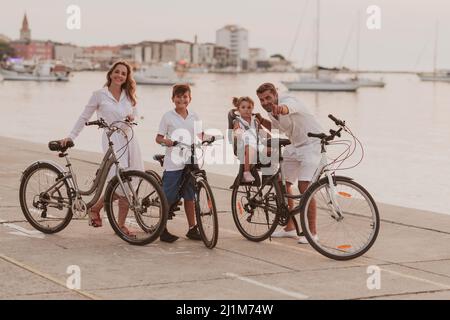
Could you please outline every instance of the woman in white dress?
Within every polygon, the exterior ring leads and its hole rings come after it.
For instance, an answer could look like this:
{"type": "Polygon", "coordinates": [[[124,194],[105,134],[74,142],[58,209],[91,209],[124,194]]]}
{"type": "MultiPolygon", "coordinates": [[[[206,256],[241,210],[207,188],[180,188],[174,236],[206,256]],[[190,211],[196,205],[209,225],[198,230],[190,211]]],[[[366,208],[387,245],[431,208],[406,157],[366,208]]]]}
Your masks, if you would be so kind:
{"type": "MultiPolygon", "coordinates": [[[[70,140],[75,140],[94,113],[97,112],[97,118],[103,118],[109,125],[115,121],[122,121],[126,119],[133,122],[137,115],[136,104],[136,84],[132,74],[132,70],[129,64],[124,61],[117,61],[107,73],[107,82],[103,88],[94,92],[83,112],[75,124],[69,136],[60,142],[63,146],[70,140]]],[[[119,160],[121,168],[128,170],[136,170],[143,171],[144,167],[136,134],[128,145],[128,151],[124,147],[130,138],[131,132],[126,132],[127,136],[119,131],[111,136],[117,156],[121,156],[119,160]]],[[[96,204],[89,210],[90,225],[97,228],[102,226],[102,220],[100,215],[100,211],[104,205],[103,195],[96,204]]],[[[127,235],[131,232],[125,227],[125,222],[128,211],[128,201],[124,198],[118,196],[119,202],[119,213],[118,224],[127,235]]],[[[108,146],[108,140],[104,131],[102,138],[102,144],[103,152],[106,153],[108,146]]],[[[115,168],[111,168],[108,177],[108,182],[115,174],[115,168]]],[[[130,129],[124,126],[125,131],[130,129]]]]}

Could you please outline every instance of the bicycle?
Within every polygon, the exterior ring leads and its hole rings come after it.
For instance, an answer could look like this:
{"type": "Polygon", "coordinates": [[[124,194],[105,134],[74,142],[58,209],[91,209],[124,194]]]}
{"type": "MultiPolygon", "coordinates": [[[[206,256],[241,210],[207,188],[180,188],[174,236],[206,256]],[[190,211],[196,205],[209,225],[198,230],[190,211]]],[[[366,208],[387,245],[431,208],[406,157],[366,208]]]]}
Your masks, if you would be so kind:
{"type": "MultiPolygon", "coordinates": [[[[201,170],[196,161],[196,149],[205,145],[209,146],[220,138],[212,136],[209,140],[205,140],[199,143],[187,144],[174,140],[173,147],[189,148],[190,152],[190,156],[183,170],[181,183],[178,189],[176,199],[170,207],[168,215],[169,220],[175,216],[175,212],[180,210],[179,206],[183,191],[191,180],[194,186],[195,201],[195,214],[200,235],[205,246],[210,249],[216,246],[218,239],[218,218],[216,206],[213,194],[210,186],[208,182],[205,170],[201,170]]],[[[158,154],[153,157],[163,168],[165,156],[158,154]]],[[[162,183],[162,179],[157,172],[148,169],[147,173],[152,175],[162,183]]]]}
{"type": "Polygon", "coordinates": [[[52,234],[62,231],[70,222],[74,216],[79,219],[85,219],[89,209],[99,200],[110,170],[115,167],[115,175],[107,184],[104,198],[106,215],[114,231],[120,238],[133,245],[144,245],[155,241],[166,226],[168,204],[161,187],[155,179],[144,172],[131,170],[126,172],[119,166],[119,159],[125,153],[134,133],[131,122],[123,121],[117,121],[109,125],[101,118],[99,120],[85,123],[86,127],[95,125],[106,130],[106,134],[108,141],[108,149],[96,173],[93,181],[88,190],[81,190],[78,185],[76,174],[73,169],[67,150],[75,146],[71,140],[64,148],[59,141],[49,141],[49,150],[59,152],[59,158],[66,158],[66,169],[56,162],[46,160],[33,162],[23,173],[20,186],[20,204],[24,215],[28,222],[36,229],[47,234],[52,234]],[[115,153],[111,137],[114,133],[124,134],[127,139],[127,143],[115,153]],[[134,228],[139,226],[140,230],[130,234],[121,229],[126,224],[134,228]],[[90,195],[94,196],[87,204],[82,198],[90,195]],[[131,135],[129,141],[125,129],[130,129],[131,135]],[[119,205],[125,206],[125,210],[120,213],[119,205]],[[130,208],[133,214],[129,214],[130,208]]]}
{"type": "MultiPolygon", "coordinates": [[[[286,182],[281,167],[282,160],[281,148],[290,144],[289,139],[268,139],[269,144],[278,144],[278,156],[280,165],[275,174],[262,177],[262,182],[258,172],[262,167],[261,163],[256,164],[253,170],[256,181],[252,183],[241,183],[238,175],[233,186],[231,203],[233,219],[240,233],[249,240],[257,242],[265,240],[270,237],[278,225],[285,226],[292,217],[299,235],[299,230],[294,216],[299,214],[303,233],[313,248],[324,256],[337,260],[348,260],[356,258],[364,254],[372,247],[379,233],[380,221],[377,205],[370,194],[359,184],[349,177],[336,175],[334,171],[341,170],[342,163],[352,155],[358,145],[363,149],[362,145],[344,122],[329,114],[330,119],[340,128],[336,131],[331,129],[329,135],[322,133],[308,133],[309,137],[320,139],[321,153],[321,159],[310,185],[302,195],[289,195],[286,190],[286,182]],[[328,163],[326,146],[332,144],[343,144],[347,146],[346,150],[332,161],[328,163]],[[353,139],[353,143],[347,140],[332,142],[336,137],[341,137],[341,131],[347,132],[353,139]],[[300,204],[290,211],[285,199],[299,200],[300,204]],[[314,198],[316,202],[316,216],[307,213],[314,198]]],[[[363,155],[357,165],[362,161],[363,155]]]]}

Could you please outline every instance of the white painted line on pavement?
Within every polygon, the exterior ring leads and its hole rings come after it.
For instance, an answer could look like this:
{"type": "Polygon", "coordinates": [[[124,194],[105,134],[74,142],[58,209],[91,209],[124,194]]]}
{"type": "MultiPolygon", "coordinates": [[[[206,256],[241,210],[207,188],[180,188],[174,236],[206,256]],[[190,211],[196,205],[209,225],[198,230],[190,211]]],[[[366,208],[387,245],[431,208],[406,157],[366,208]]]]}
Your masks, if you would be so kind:
{"type": "Polygon", "coordinates": [[[7,232],[10,234],[34,238],[43,239],[45,238],[45,236],[42,232],[35,230],[29,230],[20,226],[14,224],[8,223],[3,224],[3,226],[4,226],[17,231],[11,232],[7,232]]]}
{"type": "Polygon", "coordinates": [[[380,268],[380,270],[391,274],[396,275],[401,277],[410,279],[429,284],[442,288],[446,289],[450,289],[450,285],[448,285],[430,280],[414,276],[403,274],[403,273],[385,269],[384,268],[380,268]]]}
{"type": "Polygon", "coordinates": [[[30,266],[24,264],[12,258],[6,256],[2,254],[0,254],[0,259],[15,265],[32,273],[43,278],[63,287],[69,291],[73,291],[89,299],[94,300],[101,300],[100,298],[96,296],[78,289],[68,289],[66,283],[57,279],[52,276],[39,271],[30,266]]]}
{"type": "Polygon", "coordinates": [[[242,281],[274,291],[294,298],[299,299],[308,299],[309,297],[301,293],[297,292],[289,291],[282,288],[277,287],[270,285],[265,284],[249,278],[240,276],[236,274],[232,273],[225,273],[226,276],[229,277],[241,280],[242,281]]]}

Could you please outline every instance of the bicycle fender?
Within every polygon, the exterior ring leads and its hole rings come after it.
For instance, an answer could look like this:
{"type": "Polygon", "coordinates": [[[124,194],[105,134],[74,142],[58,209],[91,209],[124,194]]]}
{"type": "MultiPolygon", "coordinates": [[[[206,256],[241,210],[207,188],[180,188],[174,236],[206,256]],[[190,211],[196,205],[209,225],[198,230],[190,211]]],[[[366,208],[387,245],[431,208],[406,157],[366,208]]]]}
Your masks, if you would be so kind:
{"type": "Polygon", "coordinates": [[[353,181],[354,179],[350,177],[344,176],[333,176],[333,181],[335,181],[335,178],[338,177],[341,179],[349,181],[353,181]]]}
{"type": "MultiPolygon", "coordinates": [[[[21,180],[23,177],[24,173],[33,168],[36,166],[38,166],[41,164],[45,163],[50,165],[60,172],[61,176],[62,177],[65,170],[64,170],[63,166],[56,162],[51,160],[37,160],[29,165],[22,173],[22,175],[21,180]]],[[[66,181],[68,181],[70,188],[74,189],[74,187],[71,179],[67,179],[66,181]]]]}

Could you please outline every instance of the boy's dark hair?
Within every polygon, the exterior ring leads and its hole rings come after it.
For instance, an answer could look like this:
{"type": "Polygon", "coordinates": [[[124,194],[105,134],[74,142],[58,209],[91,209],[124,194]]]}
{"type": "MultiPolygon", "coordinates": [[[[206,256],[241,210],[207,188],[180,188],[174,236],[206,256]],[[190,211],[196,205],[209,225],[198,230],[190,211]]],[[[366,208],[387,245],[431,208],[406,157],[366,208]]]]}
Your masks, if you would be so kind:
{"type": "Polygon", "coordinates": [[[173,90],[172,97],[173,98],[176,96],[183,95],[187,92],[189,93],[189,97],[191,97],[191,90],[189,85],[187,84],[177,84],[173,86],[173,90]]]}
{"type": "Polygon", "coordinates": [[[266,91],[270,90],[273,94],[277,94],[277,91],[275,86],[271,83],[263,83],[265,84],[260,85],[257,90],[256,93],[259,95],[265,92],[266,91]]]}

